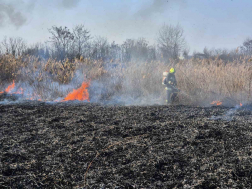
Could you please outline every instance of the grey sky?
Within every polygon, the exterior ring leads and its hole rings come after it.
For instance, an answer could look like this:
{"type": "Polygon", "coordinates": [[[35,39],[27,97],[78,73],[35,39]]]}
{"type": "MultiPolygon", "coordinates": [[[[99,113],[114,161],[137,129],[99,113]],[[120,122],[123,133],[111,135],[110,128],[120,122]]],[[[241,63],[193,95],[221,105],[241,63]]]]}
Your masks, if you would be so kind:
{"type": "Polygon", "coordinates": [[[248,37],[252,37],[251,29],[252,23],[251,16],[252,4],[252,0],[126,0],[35,0],[0,0],[0,41],[4,36],[13,37],[23,37],[28,43],[43,42],[49,39],[49,35],[48,28],[54,25],[59,26],[66,26],[71,28],[78,24],[84,24],[90,32],[92,36],[103,36],[108,38],[110,42],[114,41],[118,43],[121,43],[128,38],[136,38],[143,37],[152,43],[156,43],[158,29],[165,23],[175,25],[179,23],[184,29],[186,38],[192,54],[194,50],[202,51],[205,46],[209,47],[233,49],[242,44],[243,40],[248,37]]]}

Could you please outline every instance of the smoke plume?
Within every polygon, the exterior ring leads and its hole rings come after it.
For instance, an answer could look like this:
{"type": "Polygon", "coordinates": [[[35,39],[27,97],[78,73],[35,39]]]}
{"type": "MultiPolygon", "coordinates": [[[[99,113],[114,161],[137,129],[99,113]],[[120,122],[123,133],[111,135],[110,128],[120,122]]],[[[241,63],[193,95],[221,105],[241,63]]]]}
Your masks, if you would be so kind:
{"type": "Polygon", "coordinates": [[[17,6],[13,5],[15,4],[10,2],[9,1],[0,0],[0,27],[2,27],[6,25],[7,24],[11,24],[17,27],[17,28],[25,24],[27,20],[27,19],[23,13],[19,10],[18,10],[17,6]]]}
{"type": "MultiPolygon", "coordinates": [[[[37,0],[31,0],[24,2],[25,1],[21,1],[13,0],[15,1],[5,0],[0,0],[0,28],[8,25],[12,25],[18,28],[22,26],[27,23],[28,18],[28,14],[31,14],[35,6],[37,0]]],[[[76,7],[80,1],[81,0],[60,0],[60,5],[62,5],[58,7],[69,9],[76,7]]]]}
{"type": "Polygon", "coordinates": [[[169,7],[170,6],[174,3],[181,3],[185,1],[183,0],[153,0],[153,1],[150,5],[146,6],[143,6],[135,15],[136,17],[140,17],[146,19],[152,17],[154,13],[155,14],[158,13],[162,13],[166,11],[169,7]]]}
{"type": "Polygon", "coordinates": [[[76,7],[80,1],[81,0],[62,0],[61,5],[63,7],[69,9],[76,7]]]}

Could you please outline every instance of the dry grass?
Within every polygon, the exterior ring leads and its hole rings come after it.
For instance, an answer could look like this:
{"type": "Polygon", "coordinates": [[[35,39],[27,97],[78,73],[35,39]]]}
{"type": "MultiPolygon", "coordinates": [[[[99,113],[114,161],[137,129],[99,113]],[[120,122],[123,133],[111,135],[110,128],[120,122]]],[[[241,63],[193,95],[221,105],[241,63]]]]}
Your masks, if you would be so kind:
{"type": "MultiPolygon", "coordinates": [[[[56,60],[50,59],[46,61],[40,61],[38,58],[30,56],[20,57],[16,58],[11,55],[5,55],[0,57],[0,91],[1,91],[14,80],[16,84],[17,83],[24,84],[29,87],[33,94],[31,95],[36,95],[44,99],[49,99],[51,100],[66,95],[62,93],[61,86],[69,84],[76,77],[76,70],[79,70],[80,74],[82,77],[82,81],[95,80],[103,76],[106,72],[103,68],[103,61],[92,61],[89,59],[85,59],[81,58],[80,60],[77,59],[73,62],[71,62],[67,59],[61,62],[56,60]],[[54,84],[57,83],[57,85],[54,84]]],[[[81,83],[73,83],[74,87],[78,87],[81,83]]],[[[24,87],[22,84],[22,88],[24,87]]]]}
{"type": "Polygon", "coordinates": [[[3,55],[5,56],[0,56],[0,85],[2,85],[6,82],[10,82],[17,77],[17,73],[21,68],[26,66],[26,62],[22,60],[22,57],[16,58],[11,55],[3,55]]]}
{"type": "Polygon", "coordinates": [[[251,101],[251,88],[252,74],[251,57],[243,57],[231,62],[226,63],[218,59],[201,60],[197,59],[183,60],[176,62],[170,61],[169,65],[159,61],[147,62],[131,62],[126,64],[116,63],[117,67],[107,67],[110,63],[105,64],[104,62],[81,58],[71,63],[67,58],[64,62],[60,62],[50,59],[47,61],[41,61],[37,58],[28,56],[16,58],[10,55],[5,55],[0,57],[0,86],[5,86],[13,80],[23,82],[28,82],[33,88],[42,98],[46,98],[46,94],[49,90],[52,98],[58,97],[63,95],[60,89],[60,85],[65,84],[65,85],[75,81],[74,85],[78,86],[80,83],[76,82],[78,79],[77,71],[82,76],[80,80],[91,80],[91,88],[93,81],[100,83],[106,90],[106,95],[100,98],[109,98],[112,96],[125,96],[132,99],[142,99],[162,101],[161,99],[164,97],[164,86],[161,85],[162,76],[162,72],[174,66],[176,70],[176,75],[178,82],[178,86],[182,92],[179,96],[180,103],[187,104],[207,104],[211,101],[216,100],[221,100],[228,97],[232,99],[236,102],[246,102],[251,101]],[[59,84],[57,88],[51,83],[56,82],[59,84]],[[54,95],[51,94],[54,90],[54,95]]]}
{"type": "Polygon", "coordinates": [[[221,60],[194,60],[182,61],[175,66],[178,70],[177,74],[178,78],[179,87],[187,93],[191,95],[195,95],[194,101],[204,101],[204,99],[214,100],[221,100],[228,97],[238,102],[247,102],[251,100],[251,92],[252,66],[249,61],[249,57],[245,57],[232,62],[225,63],[221,60]]]}

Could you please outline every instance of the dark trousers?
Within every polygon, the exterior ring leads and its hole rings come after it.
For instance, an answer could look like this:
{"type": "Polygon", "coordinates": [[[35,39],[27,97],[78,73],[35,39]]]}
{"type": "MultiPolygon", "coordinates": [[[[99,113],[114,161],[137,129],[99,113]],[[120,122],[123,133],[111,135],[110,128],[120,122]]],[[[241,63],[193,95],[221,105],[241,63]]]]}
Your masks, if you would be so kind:
{"type": "Polygon", "coordinates": [[[171,104],[174,100],[176,98],[177,94],[178,91],[174,88],[170,87],[166,87],[165,90],[166,88],[166,102],[167,104],[171,104]]]}

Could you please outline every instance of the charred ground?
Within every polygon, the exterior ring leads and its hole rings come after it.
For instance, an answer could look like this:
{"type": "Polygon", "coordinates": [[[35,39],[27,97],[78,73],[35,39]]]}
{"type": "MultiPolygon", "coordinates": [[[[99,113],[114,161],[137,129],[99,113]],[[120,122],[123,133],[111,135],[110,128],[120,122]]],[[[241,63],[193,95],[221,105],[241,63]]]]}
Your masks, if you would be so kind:
{"type": "Polygon", "coordinates": [[[27,102],[18,104],[0,105],[0,155],[1,159],[0,170],[0,187],[13,188],[92,188],[200,188],[251,188],[252,172],[252,125],[252,111],[245,107],[232,112],[232,115],[228,114],[230,119],[226,119],[225,115],[231,108],[215,107],[165,106],[148,106],[144,107],[130,106],[104,106],[96,104],[82,103],[67,103],[49,104],[38,102],[27,102]]]}

